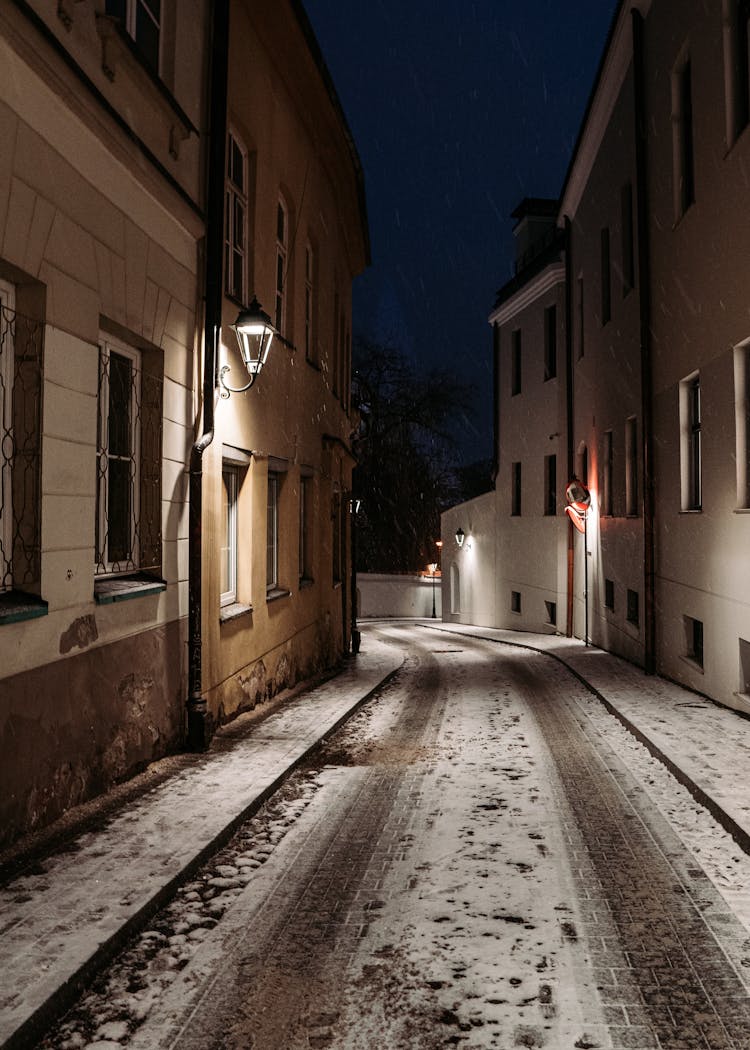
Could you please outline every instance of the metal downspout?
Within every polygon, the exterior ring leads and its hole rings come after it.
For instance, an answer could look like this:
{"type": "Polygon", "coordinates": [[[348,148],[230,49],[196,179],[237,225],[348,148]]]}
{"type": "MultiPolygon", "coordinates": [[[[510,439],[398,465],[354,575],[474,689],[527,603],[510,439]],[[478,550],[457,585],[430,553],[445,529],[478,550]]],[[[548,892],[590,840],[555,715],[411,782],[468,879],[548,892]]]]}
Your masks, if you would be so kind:
{"type": "Polygon", "coordinates": [[[644,668],[647,674],[654,674],[656,670],[655,559],[655,485],[654,477],[653,398],[651,339],[651,275],[650,268],[647,135],[648,131],[645,92],[644,19],[638,10],[631,11],[633,40],[636,177],[637,181],[637,223],[641,368],[641,404],[643,439],[643,507],[644,529],[644,668]]]}
{"type": "Polygon", "coordinates": [[[228,47],[229,39],[229,0],[216,0],[212,5],[211,54],[207,172],[207,197],[206,220],[204,349],[201,434],[191,449],[189,481],[189,575],[187,745],[193,751],[205,750],[210,740],[211,730],[206,699],[202,693],[202,501],[203,455],[214,439],[214,407],[218,353],[222,319],[224,170],[227,112],[228,47]]]}
{"type": "MultiPolygon", "coordinates": [[[[566,399],[565,411],[567,476],[569,482],[574,473],[573,454],[573,353],[572,306],[571,220],[566,216],[564,222],[565,283],[566,377],[565,395],[566,399]]],[[[573,524],[568,520],[567,539],[567,595],[566,636],[572,638],[574,629],[574,565],[575,537],[573,524]]]]}

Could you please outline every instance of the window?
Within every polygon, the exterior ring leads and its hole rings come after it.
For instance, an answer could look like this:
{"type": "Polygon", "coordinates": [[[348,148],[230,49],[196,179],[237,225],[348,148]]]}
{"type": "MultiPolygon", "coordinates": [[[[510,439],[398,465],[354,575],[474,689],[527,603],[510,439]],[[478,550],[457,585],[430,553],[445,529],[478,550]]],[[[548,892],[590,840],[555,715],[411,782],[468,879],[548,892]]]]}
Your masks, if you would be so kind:
{"type": "Polygon", "coordinates": [[[280,335],[286,335],[287,308],[286,281],[288,265],[287,261],[288,247],[288,211],[283,201],[279,200],[277,206],[276,284],[275,317],[275,326],[280,335]]]}
{"type": "Polygon", "coordinates": [[[696,373],[680,382],[680,438],[681,460],[681,510],[700,510],[702,503],[702,463],[701,398],[700,376],[696,373]]]}
{"type": "Polygon", "coordinates": [[[692,76],[690,59],[686,57],[672,75],[672,117],[673,139],[673,186],[675,222],[681,217],[695,200],[692,94],[692,76]]]}
{"type": "Polygon", "coordinates": [[[611,430],[604,433],[603,467],[602,490],[602,514],[610,517],[613,513],[613,435],[611,430]]]}
{"type": "Polygon", "coordinates": [[[684,618],[686,637],[687,657],[698,665],[702,670],[704,666],[704,645],[703,622],[686,615],[684,618]]]}
{"type": "Polygon", "coordinates": [[[632,184],[628,182],[621,189],[621,225],[622,247],[622,266],[623,298],[635,287],[634,252],[633,203],[632,184]]]}
{"type": "Polygon", "coordinates": [[[749,60],[750,48],[750,0],[723,0],[725,26],[724,45],[725,81],[727,85],[726,106],[726,130],[727,144],[730,148],[750,121],[750,64],[749,60]]]}
{"type": "Polygon", "coordinates": [[[123,27],[134,42],[136,48],[146,64],[153,72],[159,74],[160,33],[161,29],[161,0],[106,0],[106,14],[119,19],[123,27]]]}
{"type": "Polygon", "coordinates": [[[16,296],[14,287],[0,280],[0,595],[17,590],[39,591],[41,570],[40,486],[41,472],[41,398],[43,325],[16,312],[16,296]]]}
{"type": "Polygon", "coordinates": [[[511,591],[511,611],[514,613],[521,613],[521,593],[516,591],[511,591]]]}
{"type": "Polygon", "coordinates": [[[606,227],[601,230],[600,240],[601,254],[601,322],[604,327],[611,319],[611,275],[610,252],[610,230],[606,227]]]}
{"type": "Polygon", "coordinates": [[[735,408],[736,458],[737,508],[750,509],[750,343],[734,348],[735,408]]]}
{"type": "Polygon", "coordinates": [[[554,305],[545,309],[544,316],[544,382],[557,376],[557,311],[554,305]]]}
{"type": "Polygon", "coordinates": [[[220,597],[221,607],[237,602],[237,519],[238,471],[236,467],[224,463],[222,470],[222,525],[220,559],[221,588],[220,597]]]}
{"type": "Polygon", "coordinates": [[[604,586],[604,600],[605,608],[611,611],[614,611],[615,605],[615,595],[614,580],[605,577],[604,586]]]}
{"type": "Polygon", "coordinates": [[[159,568],[161,559],[161,375],[154,362],[162,360],[156,352],[143,352],[110,337],[103,337],[100,344],[99,361],[97,460],[97,500],[95,572],[99,576],[116,575],[159,568]]]}
{"type": "Polygon", "coordinates": [[[312,537],[311,533],[313,520],[312,501],[312,491],[313,479],[311,474],[304,473],[300,475],[299,506],[299,576],[300,582],[309,582],[313,579],[312,564],[312,537]]]}
{"type": "Polygon", "coordinates": [[[511,516],[521,516],[521,462],[514,462],[512,465],[512,491],[511,516]]]}
{"type": "Polygon", "coordinates": [[[511,332],[511,395],[514,396],[521,393],[522,375],[521,369],[522,365],[521,358],[521,330],[517,329],[511,332]]]}
{"type": "Polygon", "coordinates": [[[246,150],[231,131],[228,136],[227,157],[227,174],[225,192],[225,290],[228,295],[241,303],[245,301],[247,244],[247,195],[248,167],[246,150]]]}
{"type": "Polygon", "coordinates": [[[305,250],[305,347],[306,359],[313,363],[318,364],[317,341],[317,324],[316,317],[317,311],[315,277],[316,260],[314,251],[309,241],[305,250]]]}
{"type": "Polygon", "coordinates": [[[545,600],[545,606],[547,617],[547,623],[551,625],[556,625],[557,621],[556,606],[555,602],[545,600]]]}
{"type": "Polygon", "coordinates": [[[626,466],[625,489],[625,507],[626,515],[633,516],[638,515],[638,460],[637,437],[637,421],[635,417],[631,417],[626,421],[625,440],[625,454],[626,466]]]}
{"type": "Polygon", "coordinates": [[[269,471],[267,487],[267,549],[266,572],[266,585],[267,591],[272,591],[278,588],[279,584],[278,570],[279,564],[279,555],[278,542],[279,538],[278,521],[279,474],[269,471]]]}
{"type": "Polygon", "coordinates": [[[578,321],[578,359],[583,358],[585,341],[584,336],[585,331],[584,320],[584,281],[582,276],[579,276],[577,282],[577,299],[578,321]]]}
{"type": "Polygon", "coordinates": [[[635,626],[639,626],[639,595],[637,591],[627,589],[627,601],[626,616],[627,622],[635,626]]]}
{"type": "Polygon", "coordinates": [[[552,516],[556,514],[556,488],[557,484],[556,473],[556,455],[545,456],[544,462],[545,478],[545,487],[544,514],[548,516],[552,516]]]}
{"type": "Polygon", "coordinates": [[[746,695],[750,695],[750,642],[740,637],[739,642],[739,692],[746,695]]]}

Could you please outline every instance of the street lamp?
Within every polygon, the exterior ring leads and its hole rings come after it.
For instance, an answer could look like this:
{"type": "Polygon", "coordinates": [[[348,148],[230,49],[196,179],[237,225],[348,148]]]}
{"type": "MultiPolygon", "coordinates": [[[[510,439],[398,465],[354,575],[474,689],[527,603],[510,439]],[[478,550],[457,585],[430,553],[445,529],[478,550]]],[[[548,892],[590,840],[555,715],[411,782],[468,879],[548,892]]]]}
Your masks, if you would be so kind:
{"type": "Polygon", "coordinates": [[[435,590],[435,576],[437,568],[437,563],[431,563],[430,568],[432,576],[432,618],[436,618],[435,590]]]}
{"type": "Polygon", "coordinates": [[[460,549],[463,544],[465,537],[465,533],[463,529],[459,527],[455,534],[456,543],[460,549]]]}
{"type": "Polygon", "coordinates": [[[251,387],[266,361],[273,338],[277,334],[269,316],[254,297],[249,307],[241,310],[235,322],[232,326],[237,338],[244,365],[250,377],[249,382],[243,387],[232,387],[225,381],[225,376],[231,369],[230,365],[225,363],[220,370],[219,378],[222,388],[221,397],[225,399],[229,397],[231,392],[244,392],[251,387]]]}
{"type": "Polygon", "coordinates": [[[568,505],[565,508],[565,512],[576,529],[584,535],[584,645],[589,646],[589,606],[588,583],[588,516],[591,504],[591,495],[588,488],[578,478],[574,477],[567,486],[565,494],[568,505]]]}

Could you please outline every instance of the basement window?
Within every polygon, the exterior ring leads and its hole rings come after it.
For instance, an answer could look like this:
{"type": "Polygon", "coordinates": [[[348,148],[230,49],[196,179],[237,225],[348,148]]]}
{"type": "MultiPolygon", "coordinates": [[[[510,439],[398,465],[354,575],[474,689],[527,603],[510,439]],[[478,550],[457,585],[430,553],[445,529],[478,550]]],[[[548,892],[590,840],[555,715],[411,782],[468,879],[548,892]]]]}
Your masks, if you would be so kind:
{"type": "Polygon", "coordinates": [[[689,660],[696,664],[702,671],[704,667],[704,643],[703,622],[686,615],[684,621],[686,640],[686,654],[689,660]]]}

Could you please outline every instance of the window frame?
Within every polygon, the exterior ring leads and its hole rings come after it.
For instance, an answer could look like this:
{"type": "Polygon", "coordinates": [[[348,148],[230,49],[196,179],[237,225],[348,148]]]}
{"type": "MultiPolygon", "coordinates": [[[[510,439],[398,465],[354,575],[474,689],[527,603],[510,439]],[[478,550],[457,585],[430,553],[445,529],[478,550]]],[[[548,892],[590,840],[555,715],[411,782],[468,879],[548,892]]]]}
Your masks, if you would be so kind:
{"type": "Polygon", "coordinates": [[[227,134],[227,144],[225,192],[224,245],[224,289],[227,296],[244,305],[246,296],[248,273],[248,193],[249,177],[248,166],[249,158],[247,148],[232,127],[227,134]],[[242,179],[240,184],[234,177],[234,147],[242,161],[242,179]],[[239,230],[241,237],[241,244],[237,243],[238,228],[237,215],[239,208],[242,212],[239,230]],[[239,282],[236,278],[236,264],[238,260],[241,270],[239,282]]]}
{"type": "Polygon", "coordinates": [[[614,451],[614,439],[613,432],[611,429],[604,432],[604,444],[602,460],[603,475],[602,482],[602,507],[601,512],[602,516],[613,516],[614,451]]]}
{"type": "Polygon", "coordinates": [[[287,289],[287,279],[289,264],[289,247],[288,243],[289,223],[289,209],[283,196],[279,196],[277,202],[276,235],[276,282],[275,305],[275,326],[278,333],[282,336],[287,337],[288,302],[287,289]]]}
{"type": "Polygon", "coordinates": [[[681,507],[682,512],[700,512],[702,508],[702,396],[700,373],[696,371],[681,381],[679,387],[681,507]]]}
{"type": "Polygon", "coordinates": [[[544,383],[557,377],[557,307],[555,303],[544,309],[544,383]]]}
{"type": "Polygon", "coordinates": [[[313,476],[311,472],[300,473],[299,493],[299,585],[307,585],[313,582],[314,578],[312,566],[312,527],[314,520],[311,504],[313,497],[313,476]]]}
{"type": "Polygon", "coordinates": [[[221,551],[227,550],[227,577],[228,589],[220,591],[220,608],[237,603],[238,596],[238,523],[239,475],[239,466],[223,460],[222,465],[222,523],[223,525],[224,507],[223,497],[226,492],[229,498],[226,504],[227,510],[226,533],[222,538],[227,541],[221,551]],[[229,490],[224,483],[225,477],[232,479],[229,490]]]}
{"type": "Polygon", "coordinates": [[[121,23],[124,30],[131,39],[137,52],[149,70],[159,77],[162,67],[163,15],[161,0],[156,0],[158,7],[158,13],[153,12],[154,0],[107,0],[105,10],[107,14],[118,19],[121,23]],[[143,36],[139,32],[139,14],[141,10],[150,24],[156,27],[156,47],[157,51],[155,64],[152,58],[150,51],[143,46],[143,36]]]}
{"type": "Polygon", "coordinates": [[[521,395],[522,390],[522,330],[518,328],[511,331],[511,396],[521,395]]]}
{"type": "Polygon", "coordinates": [[[317,326],[316,271],[317,259],[315,249],[309,239],[305,246],[305,355],[307,361],[317,365],[318,361],[317,342],[317,326]]]}
{"type": "Polygon", "coordinates": [[[725,82],[726,90],[726,135],[727,149],[731,149],[750,121],[750,0],[723,0],[725,82]]]}
{"type": "Polygon", "coordinates": [[[522,464],[519,460],[511,464],[511,516],[518,517],[522,516],[522,464]]]}
{"type": "Polygon", "coordinates": [[[141,459],[141,427],[139,403],[142,396],[143,358],[142,351],[108,334],[99,333],[99,361],[100,377],[97,409],[99,430],[97,437],[97,520],[95,562],[95,573],[98,578],[122,576],[138,571],[141,562],[139,546],[141,459]],[[128,456],[111,456],[109,452],[109,426],[111,415],[110,392],[111,361],[114,354],[131,362],[129,435],[130,451],[128,456]],[[128,528],[129,556],[117,559],[111,557],[109,542],[110,528],[109,490],[110,484],[110,465],[113,459],[130,462],[132,468],[128,480],[130,492],[129,523],[128,528]],[[108,357],[107,368],[103,364],[103,353],[108,357]],[[102,444],[106,433],[107,445],[102,444]]]}
{"type": "Polygon", "coordinates": [[[734,370],[735,430],[736,483],[736,503],[738,511],[750,509],[750,339],[734,348],[733,360],[734,370]]]}
{"type": "Polygon", "coordinates": [[[639,513],[638,501],[639,497],[638,474],[638,443],[637,416],[629,416],[625,424],[625,514],[629,517],[636,517],[639,513]]]}
{"type": "Polygon", "coordinates": [[[695,163],[693,110],[692,65],[689,53],[685,52],[673,70],[671,81],[672,107],[673,161],[673,187],[674,219],[677,224],[695,201],[695,163]]]}
{"type": "Polygon", "coordinates": [[[280,474],[275,471],[269,471],[267,481],[266,536],[266,593],[270,594],[279,589],[279,506],[280,474]]]}
{"type": "Polygon", "coordinates": [[[551,454],[544,457],[544,516],[549,517],[553,517],[557,515],[557,485],[556,454],[551,454]]]}

